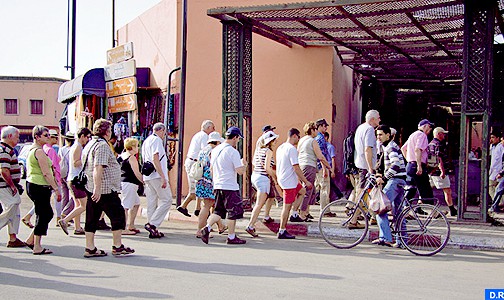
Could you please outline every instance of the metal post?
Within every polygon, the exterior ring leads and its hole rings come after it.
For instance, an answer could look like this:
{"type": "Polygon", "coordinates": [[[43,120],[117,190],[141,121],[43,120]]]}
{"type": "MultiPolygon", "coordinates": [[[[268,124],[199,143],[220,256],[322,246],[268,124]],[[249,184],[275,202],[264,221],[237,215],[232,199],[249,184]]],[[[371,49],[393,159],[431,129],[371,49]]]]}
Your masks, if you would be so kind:
{"type": "Polygon", "coordinates": [[[168,127],[168,106],[171,94],[171,81],[173,73],[180,70],[181,68],[182,67],[178,67],[174,69],[169,73],[169,78],[168,82],[167,93],[165,101],[164,120],[164,124],[167,129],[168,127]]]}
{"type": "Polygon", "coordinates": [[[115,0],[112,0],[112,48],[114,48],[116,44],[115,41],[115,0]]]}
{"type": "Polygon", "coordinates": [[[71,79],[75,79],[75,72],[76,64],[75,66],[76,56],[76,0],[72,0],[72,31],[71,54],[72,52],[71,59],[71,79]]]}
{"type": "Polygon", "coordinates": [[[182,0],[182,33],[181,37],[182,41],[181,60],[181,77],[179,111],[179,131],[178,129],[179,136],[178,159],[178,163],[177,170],[178,174],[177,183],[176,200],[177,206],[181,204],[182,188],[182,174],[184,142],[184,132],[185,110],[186,79],[187,59],[187,0],[182,0]]]}

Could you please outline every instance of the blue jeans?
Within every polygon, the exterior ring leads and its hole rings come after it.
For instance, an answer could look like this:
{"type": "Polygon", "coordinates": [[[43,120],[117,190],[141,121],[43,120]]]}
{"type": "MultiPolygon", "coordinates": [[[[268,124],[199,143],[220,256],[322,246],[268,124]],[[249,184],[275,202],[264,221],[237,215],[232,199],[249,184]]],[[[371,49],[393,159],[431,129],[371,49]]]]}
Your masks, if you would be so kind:
{"type": "MultiPolygon", "coordinates": [[[[400,185],[404,185],[407,183],[402,179],[396,178],[392,178],[388,180],[388,181],[383,190],[383,191],[388,197],[392,204],[392,212],[395,220],[399,214],[402,210],[402,207],[399,207],[401,201],[404,194],[404,189],[400,185]]],[[[379,236],[380,239],[390,242],[392,242],[392,235],[388,219],[387,213],[376,216],[377,223],[380,231],[379,236]]],[[[405,223],[401,225],[405,228],[406,224],[405,223]]],[[[396,240],[397,242],[397,235],[396,240]]]]}
{"type": "Polygon", "coordinates": [[[493,201],[491,208],[492,208],[494,212],[500,212],[501,210],[499,206],[500,202],[501,199],[504,193],[504,179],[500,181],[496,189],[495,195],[493,201]]]}

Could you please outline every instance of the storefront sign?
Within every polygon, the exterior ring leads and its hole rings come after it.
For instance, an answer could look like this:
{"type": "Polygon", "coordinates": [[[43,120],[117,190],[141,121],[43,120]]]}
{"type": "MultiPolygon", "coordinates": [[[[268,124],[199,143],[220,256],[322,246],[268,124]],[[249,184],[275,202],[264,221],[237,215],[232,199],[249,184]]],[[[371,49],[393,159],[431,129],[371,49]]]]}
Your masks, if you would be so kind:
{"type": "Polygon", "coordinates": [[[110,81],[118,79],[133,76],[137,75],[136,74],[136,63],[134,59],[114,64],[111,64],[104,67],[104,71],[105,81],[110,81]]]}
{"type": "Polygon", "coordinates": [[[133,58],[133,44],[132,42],[128,42],[128,43],[121,45],[107,51],[107,64],[117,63],[120,62],[133,58]]]}
{"type": "Polygon", "coordinates": [[[107,98],[134,93],[137,91],[137,85],[136,78],[134,77],[128,77],[126,78],[120,79],[108,82],[106,82],[106,92],[107,98]]]}
{"type": "Polygon", "coordinates": [[[109,113],[115,113],[128,111],[132,111],[136,109],[137,98],[136,94],[131,94],[127,95],[111,98],[108,99],[108,107],[109,113]]]}

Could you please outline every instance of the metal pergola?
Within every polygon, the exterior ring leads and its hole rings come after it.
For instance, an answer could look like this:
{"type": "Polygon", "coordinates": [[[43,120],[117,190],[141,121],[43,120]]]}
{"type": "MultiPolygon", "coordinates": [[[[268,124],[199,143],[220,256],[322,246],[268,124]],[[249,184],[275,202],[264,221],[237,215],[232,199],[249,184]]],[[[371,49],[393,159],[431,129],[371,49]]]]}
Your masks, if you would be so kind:
{"type": "MultiPolygon", "coordinates": [[[[494,36],[504,31],[503,13],[504,0],[335,0],[243,7],[222,7],[208,10],[208,15],[218,19],[223,23],[223,110],[224,126],[236,125],[242,128],[245,121],[247,137],[251,137],[252,77],[252,33],[258,34],[289,47],[295,44],[303,47],[322,46],[333,46],[342,63],[366,77],[394,83],[406,89],[427,86],[432,93],[438,90],[458,90],[461,101],[461,118],[459,206],[459,220],[486,221],[487,193],[488,145],[484,142],[488,139],[492,89],[492,56],[494,36]],[[472,120],[480,120],[484,123],[481,200],[478,211],[469,209],[466,202],[467,180],[467,162],[469,126],[472,120]]],[[[250,157],[252,145],[248,138],[245,155],[250,157]]]]}

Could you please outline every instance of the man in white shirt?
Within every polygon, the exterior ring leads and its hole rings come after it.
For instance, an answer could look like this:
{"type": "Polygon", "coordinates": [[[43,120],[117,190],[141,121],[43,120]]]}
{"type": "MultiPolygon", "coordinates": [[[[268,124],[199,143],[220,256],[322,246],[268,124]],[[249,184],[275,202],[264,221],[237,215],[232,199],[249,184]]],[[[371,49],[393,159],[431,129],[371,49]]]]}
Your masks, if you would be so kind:
{"type": "MultiPolygon", "coordinates": [[[[201,126],[201,130],[192,137],[186,159],[185,160],[184,165],[187,176],[188,182],[188,190],[187,195],[185,199],[181,205],[177,207],[178,211],[188,217],[192,216],[188,212],[187,207],[192,200],[196,199],[195,190],[196,180],[190,176],[190,170],[192,166],[198,159],[200,151],[207,146],[208,136],[211,132],[215,131],[215,127],[214,123],[210,120],[203,121],[201,126]]],[[[201,199],[197,199],[196,209],[194,213],[198,217],[201,207],[201,199]]]]}
{"type": "Polygon", "coordinates": [[[246,161],[240,158],[240,154],[235,148],[239,141],[243,136],[239,128],[232,126],[226,132],[226,141],[213,149],[211,153],[211,160],[210,165],[213,178],[213,184],[215,199],[215,207],[214,211],[207,220],[207,225],[201,229],[201,240],[208,245],[209,235],[213,224],[227,217],[228,234],[227,244],[244,244],[247,242],[237,237],[235,233],[236,220],[243,218],[244,209],[237,180],[237,175],[243,175],[246,170],[246,161]]]}
{"type": "Polygon", "coordinates": [[[148,222],[144,228],[150,233],[148,238],[160,238],[165,235],[157,229],[161,224],[166,216],[172,204],[172,196],[170,186],[168,180],[167,156],[163,142],[163,138],[166,133],[166,129],[163,123],[156,123],[153,127],[153,134],[146,138],[142,145],[142,156],[143,162],[149,161],[154,165],[155,169],[150,175],[143,175],[143,179],[145,183],[145,191],[147,202],[147,216],[148,222]]]}
{"type": "Polygon", "coordinates": [[[304,197],[306,191],[299,182],[301,180],[305,185],[307,190],[313,188],[313,185],[307,180],[299,166],[298,157],[296,146],[300,138],[300,134],[299,130],[295,128],[291,128],[288,132],[288,136],[287,141],[278,147],[276,152],[277,166],[276,171],[278,183],[283,190],[283,195],[284,203],[282,209],[278,239],[294,239],[295,237],[287,232],[286,227],[291,207],[292,207],[294,202],[300,202],[304,197]]]}
{"type": "Polygon", "coordinates": [[[497,185],[499,184],[500,178],[498,178],[499,173],[503,170],[503,165],[504,147],[500,140],[501,135],[498,131],[493,131],[490,136],[490,157],[489,180],[489,194],[492,199],[494,199],[497,185]]]}

